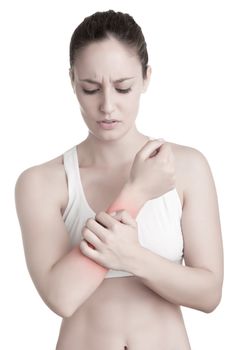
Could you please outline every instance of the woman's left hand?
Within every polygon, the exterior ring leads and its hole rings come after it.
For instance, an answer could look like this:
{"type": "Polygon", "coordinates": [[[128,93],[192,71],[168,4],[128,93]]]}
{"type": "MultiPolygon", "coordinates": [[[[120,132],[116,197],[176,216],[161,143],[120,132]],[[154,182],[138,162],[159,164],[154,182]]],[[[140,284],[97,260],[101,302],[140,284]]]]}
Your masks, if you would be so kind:
{"type": "Polygon", "coordinates": [[[141,247],[138,238],[138,229],[136,220],[125,210],[116,211],[116,217],[103,211],[98,213],[95,217],[95,219],[89,218],[82,230],[83,239],[80,243],[80,249],[83,254],[97,263],[108,269],[131,271],[127,270],[130,261],[134,258],[137,248],[141,247]]]}

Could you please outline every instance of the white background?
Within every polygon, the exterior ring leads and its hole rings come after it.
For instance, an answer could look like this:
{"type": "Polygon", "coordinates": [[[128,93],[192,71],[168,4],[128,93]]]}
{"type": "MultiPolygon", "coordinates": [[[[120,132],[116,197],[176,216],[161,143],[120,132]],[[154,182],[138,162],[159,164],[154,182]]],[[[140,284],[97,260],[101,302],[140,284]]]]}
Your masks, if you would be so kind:
{"type": "Polygon", "coordinates": [[[231,245],[231,177],[231,154],[232,148],[230,123],[232,115],[231,97],[232,91],[232,20],[231,1],[198,0],[154,1],[152,6],[150,2],[110,1],[53,1],[10,1],[0,2],[0,34],[1,62],[0,67],[1,125],[0,129],[1,175],[1,263],[1,330],[0,349],[55,350],[61,319],[47,307],[39,296],[29,276],[25,262],[20,230],[14,203],[14,187],[18,176],[25,169],[56,157],[72,146],[82,141],[87,135],[87,129],[82,119],[77,101],[72,91],[68,75],[69,61],[68,49],[72,32],[83,19],[95,12],[111,9],[131,14],[142,28],[148,45],[149,61],[153,69],[152,81],[146,94],[142,96],[137,123],[138,129],[143,133],[195,148],[201,151],[207,158],[212,171],[217,189],[224,245],[225,263],[225,278],[222,301],[216,310],[209,314],[187,308],[182,308],[189,337],[193,350],[227,350],[232,348],[231,332],[232,290],[230,267],[232,262],[231,245]]]}

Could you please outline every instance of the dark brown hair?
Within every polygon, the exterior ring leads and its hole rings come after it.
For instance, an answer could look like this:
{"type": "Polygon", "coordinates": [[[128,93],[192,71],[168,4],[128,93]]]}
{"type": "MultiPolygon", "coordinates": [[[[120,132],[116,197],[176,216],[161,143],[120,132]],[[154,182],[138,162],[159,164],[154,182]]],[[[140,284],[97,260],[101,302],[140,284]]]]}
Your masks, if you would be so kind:
{"type": "Polygon", "coordinates": [[[116,12],[112,10],[109,10],[104,12],[97,12],[85,18],[78,26],[73,33],[71,38],[69,50],[70,60],[70,69],[73,66],[76,56],[80,50],[92,42],[100,41],[109,38],[109,35],[113,36],[121,42],[126,44],[135,49],[142,66],[142,71],[143,79],[146,78],[148,58],[147,47],[141,28],[129,14],[120,12],[116,12]]]}

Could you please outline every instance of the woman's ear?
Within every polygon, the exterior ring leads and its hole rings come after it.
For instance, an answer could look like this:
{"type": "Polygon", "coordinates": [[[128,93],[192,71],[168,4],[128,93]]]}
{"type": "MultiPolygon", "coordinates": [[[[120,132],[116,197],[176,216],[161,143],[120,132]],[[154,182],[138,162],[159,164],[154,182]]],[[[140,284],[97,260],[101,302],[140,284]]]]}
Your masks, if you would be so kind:
{"type": "Polygon", "coordinates": [[[143,86],[142,93],[146,92],[150,81],[152,70],[151,66],[149,64],[147,67],[146,77],[143,81],[143,86]]]}

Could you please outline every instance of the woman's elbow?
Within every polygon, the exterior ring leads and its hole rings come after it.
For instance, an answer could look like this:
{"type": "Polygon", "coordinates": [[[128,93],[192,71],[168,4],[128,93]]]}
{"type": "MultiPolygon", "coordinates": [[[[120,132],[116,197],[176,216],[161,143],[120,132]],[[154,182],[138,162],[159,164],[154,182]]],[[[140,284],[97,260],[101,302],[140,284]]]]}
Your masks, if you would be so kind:
{"type": "Polygon", "coordinates": [[[78,308],[71,307],[70,303],[65,305],[65,303],[63,301],[59,303],[52,301],[44,300],[49,309],[62,318],[68,318],[72,316],[75,312],[77,309],[78,308]]]}
{"type": "Polygon", "coordinates": [[[219,300],[214,303],[213,303],[204,310],[205,313],[210,313],[214,311],[220,303],[221,299],[219,299],[219,300]]]}
{"type": "Polygon", "coordinates": [[[214,311],[217,308],[221,301],[222,297],[222,290],[220,287],[217,291],[208,296],[208,302],[205,304],[203,309],[201,310],[206,313],[210,313],[214,311]]]}
{"type": "Polygon", "coordinates": [[[43,299],[47,306],[55,313],[62,318],[68,318],[72,316],[75,311],[77,307],[77,305],[75,309],[70,300],[71,299],[67,296],[63,294],[59,293],[59,290],[55,290],[55,288],[50,288],[48,292],[42,296],[43,299]]]}

